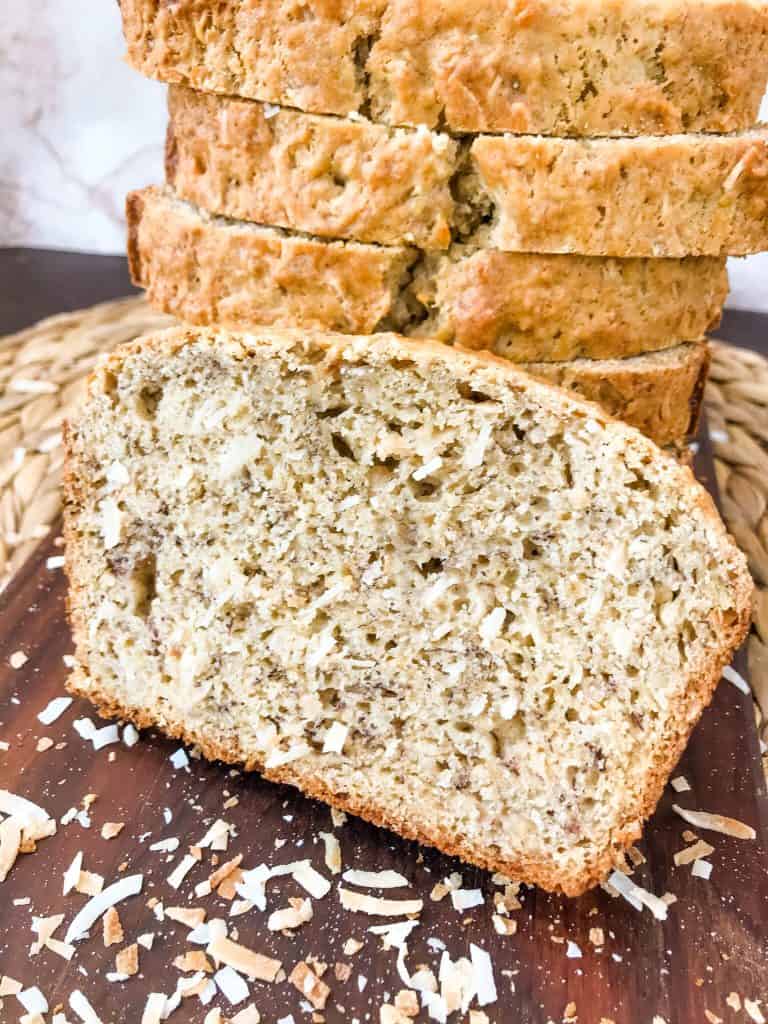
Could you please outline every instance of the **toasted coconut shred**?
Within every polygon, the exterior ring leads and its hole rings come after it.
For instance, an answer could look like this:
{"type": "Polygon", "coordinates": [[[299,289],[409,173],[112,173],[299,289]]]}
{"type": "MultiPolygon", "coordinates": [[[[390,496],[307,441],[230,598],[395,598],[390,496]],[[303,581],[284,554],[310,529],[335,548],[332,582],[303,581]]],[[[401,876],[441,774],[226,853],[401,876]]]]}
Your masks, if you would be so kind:
{"type": "Polygon", "coordinates": [[[713,831],[739,839],[752,840],[756,838],[755,829],[735,819],[721,815],[702,811],[693,811],[682,808],[676,804],[673,804],[673,810],[686,822],[697,828],[713,831]]]}
{"type": "MultiPolygon", "coordinates": [[[[204,833],[192,847],[184,836],[159,838],[152,822],[138,840],[151,855],[155,883],[144,911],[159,922],[157,935],[187,944],[185,952],[168,958],[169,982],[145,998],[140,1024],[161,1024],[183,1006],[195,1008],[189,1017],[207,1024],[261,1024],[256,1004],[260,985],[286,985],[300,993],[302,1011],[316,1024],[323,1024],[326,1010],[343,1010],[345,986],[363,993],[374,976],[353,968],[351,958],[364,949],[389,954],[394,983],[367,1016],[378,1013],[380,1024],[405,1024],[423,1018],[443,1024],[458,1018],[481,1024],[503,1019],[516,971],[496,971],[489,951],[472,941],[454,956],[438,936],[425,934],[424,901],[405,892],[417,883],[397,870],[343,866],[341,842],[334,831],[315,831],[301,853],[314,850],[313,858],[299,854],[305,838],[296,841],[297,859],[278,864],[243,864],[243,854],[235,851],[238,831],[231,822],[207,817],[191,838],[204,833]],[[357,922],[357,935],[348,927],[341,953],[329,953],[327,965],[301,947],[301,928],[324,913],[316,901],[336,897],[330,889],[337,889],[340,907],[349,914],[392,919],[382,923],[357,922]],[[255,921],[262,930],[265,953],[242,941],[255,921]],[[266,954],[277,948],[283,955],[288,941],[296,944],[281,960],[266,954]],[[420,948],[422,936],[429,953],[419,958],[408,950],[420,948]],[[225,1009],[209,1005],[223,998],[225,1009]]],[[[110,949],[104,977],[120,991],[141,973],[139,951],[152,949],[155,935],[122,924],[118,905],[142,892],[145,876],[125,873],[130,861],[124,861],[112,882],[83,867],[83,851],[78,851],[62,876],[65,912],[31,918],[30,957],[47,952],[68,961],[79,955],[86,940],[110,949]]],[[[521,908],[526,894],[519,884],[499,873],[490,879],[499,888],[465,888],[461,873],[456,872],[433,884],[431,901],[448,899],[439,912],[458,929],[483,921],[492,939],[512,949],[518,932],[518,920],[510,913],[521,908]]],[[[10,873],[19,855],[56,831],[56,822],[44,809],[26,798],[0,789],[0,882],[10,873]]],[[[658,921],[665,920],[676,898],[671,892],[658,897],[629,878],[646,860],[634,846],[620,870],[614,870],[603,887],[639,911],[647,908],[658,921]]],[[[589,946],[553,934],[569,971],[583,972],[590,954],[621,960],[613,932],[598,926],[589,929],[589,946]]],[[[23,1024],[45,1024],[50,1014],[46,997],[37,987],[0,976],[0,997],[16,997],[24,1008],[23,1024]]],[[[59,819],[112,841],[123,833],[124,822],[103,821],[92,793],[59,819]]],[[[742,839],[755,839],[755,829],[730,817],[675,806],[674,811],[690,826],[742,839]]],[[[674,863],[705,883],[711,876],[713,846],[686,829],[686,846],[674,853],[674,863]]],[[[96,750],[139,741],[126,725],[98,727],[88,718],[75,720],[72,728],[96,750]]],[[[54,1016],[51,1024],[108,1024],[77,987],[54,1016]]],[[[324,732],[322,755],[342,759],[348,729],[333,721],[324,732]]],[[[728,1005],[743,1010],[755,1024],[766,1024],[760,1001],[730,993],[728,1005]]],[[[180,747],[170,758],[180,777],[190,778],[200,751],[180,747]]],[[[52,724],[70,707],[71,698],[55,698],[37,715],[42,725],[52,724]]],[[[309,752],[303,744],[276,749],[269,765],[277,766],[309,752]]],[[[483,621],[490,642],[503,621],[498,608],[483,621]]],[[[225,787],[219,807],[232,810],[241,800],[225,787]]],[[[669,783],[676,794],[692,791],[684,775],[669,783]]],[[[334,830],[346,824],[344,812],[330,811],[334,830]]],[[[566,1004],[563,1021],[579,1020],[575,1004],[566,1004]]],[[[167,827],[178,812],[167,807],[162,816],[167,827]]],[[[484,709],[476,700],[471,714],[480,716],[484,709]]],[[[289,1013],[277,1024],[297,1024],[289,1013]]],[[[277,836],[273,847],[280,850],[287,841],[277,836]]],[[[350,859],[354,846],[351,841],[344,854],[350,859]]],[[[711,1024],[722,1020],[707,1010],[711,1024]]]]}

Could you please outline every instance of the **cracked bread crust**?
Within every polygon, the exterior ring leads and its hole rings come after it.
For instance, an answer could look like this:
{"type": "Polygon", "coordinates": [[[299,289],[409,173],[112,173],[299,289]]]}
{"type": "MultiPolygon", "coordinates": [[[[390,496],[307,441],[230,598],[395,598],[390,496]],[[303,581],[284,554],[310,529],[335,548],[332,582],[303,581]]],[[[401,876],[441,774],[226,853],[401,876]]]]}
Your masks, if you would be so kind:
{"type": "Polygon", "coordinates": [[[489,244],[503,250],[647,257],[698,255],[744,255],[768,249],[768,128],[760,126],[742,134],[723,136],[695,135],[591,140],[480,136],[472,144],[471,155],[483,188],[488,191],[496,216],[487,230],[489,244]]]}
{"type": "MultiPolygon", "coordinates": [[[[69,606],[79,665],[69,684],[70,690],[93,701],[103,714],[131,719],[139,726],[157,725],[166,733],[200,745],[206,755],[260,770],[269,778],[297,786],[305,792],[471,862],[573,896],[601,880],[639,834],[732,652],[747,632],[752,589],[743,558],[727,536],[708,497],[689,474],[631,430],[605,420],[595,406],[572,402],[564,392],[539,386],[496,357],[384,336],[375,339],[303,338],[289,331],[239,337],[179,328],[124,346],[94,375],[79,423],[68,428],[65,475],[67,567],[70,583],[69,606]],[[615,473],[638,472],[650,486],[660,514],[653,522],[665,522],[664,515],[682,516],[692,540],[676,540],[675,559],[707,562],[697,571],[700,596],[690,596],[692,615],[707,638],[703,645],[688,637],[690,659],[683,663],[681,684],[663,718],[651,740],[645,741],[641,776],[630,773],[608,828],[584,850],[574,834],[572,847],[561,851],[518,835],[505,818],[499,846],[490,836],[498,827],[463,832],[449,816],[465,791],[449,789],[451,801],[440,800],[441,815],[413,813],[419,801],[402,804],[387,789],[364,790],[347,771],[344,758],[328,758],[311,752],[278,767],[266,767],[275,740],[258,741],[246,721],[246,704],[209,713],[197,703],[184,714],[183,684],[171,677],[162,681],[137,662],[135,673],[109,669],[113,657],[101,639],[105,622],[113,642],[120,643],[122,625],[135,640],[124,648],[129,660],[146,648],[150,661],[164,650],[172,654],[161,607],[169,598],[164,572],[173,567],[158,564],[157,588],[137,594],[131,571],[131,520],[150,491],[143,465],[128,463],[129,481],[114,496],[124,510],[125,528],[120,545],[107,559],[92,516],[104,490],[105,462],[136,434],[135,416],[154,418],[156,407],[142,405],[145,390],[155,403],[163,401],[163,380],[168,392],[197,365],[207,375],[232,374],[239,385],[253,362],[298,349],[303,355],[287,362],[300,381],[305,365],[320,390],[340,378],[376,366],[375,379],[382,379],[392,371],[456,381],[462,394],[507,404],[514,423],[515,408],[539,407],[534,421],[538,426],[556,416],[575,442],[585,418],[594,424],[589,448],[613,464],[615,473]],[[185,365],[185,351],[197,346],[200,358],[185,365]],[[122,607],[123,593],[139,603],[133,612],[122,607]],[[107,617],[98,602],[105,598],[115,608],[107,617]],[[131,363],[139,370],[135,385],[130,383],[131,363]]],[[[221,700],[234,700],[241,681],[222,670],[222,691],[210,705],[212,712],[221,700]]],[[[560,827],[558,800],[551,805],[555,824],[540,825],[542,838],[560,827]]],[[[143,459],[153,455],[145,441],[159,446],[161,434],[152,433],[138,446],[143,459]]],[[[161,527],[154,541],[158,554],[169,550],[164,533],[170,525],[161,527]]],[[[325,619],[338,613],[330,599],[323,604],[325,619]]],[[[226,632],[229,647],[244,627],[226,632]]],[[[664,613],[660,620],[670,626],[675,616],[664,613]]],[[[192,578],[205,567],[192,562],[192,578]]],[[[421,772],[431,771],[429,760],[420,762],[421,772]]],[[[255,681],[242,684],[250,695],[255,681]]],[[[193,373],[198,387],[204,379],[193,373]]]]}
{"type": "Polygon", "coordinates": [[[502,251],[650,257],[740,254],[768,248],[768,130],[760,128],[734,136],[686,135],[629,139],[582,140],[482,135],[458,144],[444,134],[418,129],[391,128],[365,120],[315,115],[173,86],[169,93],[169,121],[165,177],[180,197],[215,214],[330,237],[386,244],[410,243],[427,250],[447,249],[453,241],[476,242],[502,251]]]}
{"type": "Polygon", "coordinates": [[[627,259],[519,254],[454,245],[447,253],[420,253],[408,247],[335,242],[211,216],[178,199],[168,190],[151,188],[130,194],[127,206],[130,260],[134,282],[148,288],[153,304],[197,324],[218,323],[230,326],[297,320],[299,325],[366,334],[383,325],[406,334],[417,333],[466,347],[492,350],[515,361],[558,361],[574,358],[614,358],[660,349],[688,340],[696,340],[718,322],[728,284],[723,258],[657,259],[627,259]]]}
{"type": "Polygon", "coordinates": [[[512,132],[583,136],[661,134],[692,131],[727,132],[745,129],[755,121],[768,74],[768,12],[763,4],[741,0],[705,0],[693,10],[685,0],[571,0],[552,3],[547,0],[428,0],[417,5],[403,0],[343,0],[338,5],[317,4],[299,9],[283,0],[260,0],[259,4],[226,0],[213,6],[203,0],[120,0],[129,63],[145,75],[209,91],[243,96],[319,113],[369,112],[374,119],[396,124],[423,124],[459,132],[512,132]]]}

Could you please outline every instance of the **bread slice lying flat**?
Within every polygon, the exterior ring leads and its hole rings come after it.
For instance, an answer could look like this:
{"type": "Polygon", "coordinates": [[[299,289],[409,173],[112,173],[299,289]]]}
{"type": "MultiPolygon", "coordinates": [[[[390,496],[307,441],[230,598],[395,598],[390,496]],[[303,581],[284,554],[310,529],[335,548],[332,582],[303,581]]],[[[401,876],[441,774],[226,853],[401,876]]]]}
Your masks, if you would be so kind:
{"type": "Polygon", "coordinates": [[[689,473],[638,433],[556,388],[535,381],[500,359],[384,334],[363,338],[285,330],[236,335],[220,330],[173,328],[118,350],[93,377],[83,409],[67,434],[66,531],[71,615],[79,664],[69,686],[103,711],[199,744],[207,756],[243,764],[391,829],[525,881],[575,895],[598,881],[638,835],[729,657],[747,630],[751,587],[744,559],[727,536],[709,498],[689,473]]]}

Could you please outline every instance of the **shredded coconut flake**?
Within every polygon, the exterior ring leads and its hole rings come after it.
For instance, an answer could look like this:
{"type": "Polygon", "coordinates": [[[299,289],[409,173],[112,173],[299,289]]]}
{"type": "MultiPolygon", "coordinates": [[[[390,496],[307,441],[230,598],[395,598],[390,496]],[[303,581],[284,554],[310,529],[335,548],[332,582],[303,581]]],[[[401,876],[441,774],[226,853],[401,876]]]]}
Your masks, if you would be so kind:
{"type": "Polygon", "coordinates": [[[404,876],[393,870],[373,871],[351,869],[344,872],[342,876],[344,880],[350,884],[366,888],[388,889],[408,886],[409,882],[404,876]]]}
{"type": "Polygon", "coordinates": [[[710,878],[713,865],[709,862],[702,859],[698,859],[694,861],[691,873],[693,877],[697,877],[707,880],[710,878]]]}
{"type": "Polygon", "coordinates": [[[683,820],[697,828],[718,832],[738,839],[756,839],[756,832],[752,827],[732,818],[703,811],[693,811],[682,808],[678,805],[673,804],[673,809],[683,820]]]}
{"type": "Polygon", "coordinates": [[[458,889],[451,891],[450,895],[451,901],[455,910],[462,911],[470,909],[477,906],[483,905],[484,901],[482,890],[478,889],[458,889]]]}
{"type": "Polygon", "coordinates": [[[751,690],[748,684],[744,678],[730,666],[726,666],[723,670],[723,678],[732,684],[744,694],[747,695],[751,695],[751,690]]]}
{"type": "Polygon", "coordinates": [[[342,905],[346,910],[381,916],[396,916],[421,913],[423,906],[422,899],[408,900],[391,900],[375,897],[345,889],[340,887],[339,894],[342,905]]]}
{"type": "Polygon", "coordinates": [[[68,944],[82,939],[93,925],[109,908],[126,899],[140,892],[143,884],[143,875],[137,874],[121,879],[109,886],[100,893],[89,900],[81,909],[70,924],[65,939],[68,944]]]}
{"type": "Polygon", "coordinates": [[[349,727],[339,722],[333,722],[325,734],[323,746],[323,753],[336,753],[341,754],[349,731],[349,727]]]}
{"type": "Polygon", "coordinates": [[[84,994],[79,990],[73,990],[69,997],[69,1005],[73,1012],[77,1014],[83,1024],[103,1024],[102,1020],[98,1015],[84,994]]]}

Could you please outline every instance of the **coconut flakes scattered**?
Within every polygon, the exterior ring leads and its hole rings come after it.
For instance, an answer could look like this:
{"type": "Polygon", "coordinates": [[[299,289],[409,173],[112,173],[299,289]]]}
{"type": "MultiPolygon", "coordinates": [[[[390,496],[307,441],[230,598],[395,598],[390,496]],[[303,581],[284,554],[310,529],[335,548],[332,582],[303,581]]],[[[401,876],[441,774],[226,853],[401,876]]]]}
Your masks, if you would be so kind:
{"type": "Polygon", "coordinates": [[[291,906],[274,911],[269,916],[267,924],[268,929],[272,931],[281,931],[298,928],[312,919],[313,911],[311,900],[310,899],[290,900],[291,906]]]}
{"type": "Polygon", "coordinates": [[[118,952],[115,959],[116,971],[121,974],[127,977],[133,976],[138,972],[139,966],[139,948],[137,943],[133,943],[118,952]]]}
{"type": "Polygon", "coordinates": [[[69,1005],[73,1012],[77,1014],[83,1024],[103,1024],[102,1020],[98,1015],[84,994],[79,990],[73,990],[69,997],[69,1005]]]}
{"type": "Polygon", "coordinates": [[[195,858],[187,853],[167,878],[167,882],[175,891],[179,888],[189,872],[199,861],[195,858]]]}
{"type": "Polygon", "coordinates": [[[232,1005],[236,1005],[248,998],[250,993],[247,985],[243,978],[230,966],[225,966],[216,972],[214,976],[215,983],[224,996],[232,1005]]]}
{"type": "Polygon", "coordinates": [[[104,885],[104,880],[103,876],[93,872],[81,870],[75,885],[75,890],[82,895],[95,896],[102,892],[104,885]]]}
{"type": "Polygon", "coordinates": [[[23,988],[22,983],[8,976],[2,975],[4,976],[0,976],[0,998],[17,995],[23,988]]]}
{"type": "Polygon", "coordinates": [[[10,817],[0,822],[0,882],[4,881],[15,863],[20,850],[22,838],[22,830],[20,822],[15,817],[10,817]]]}
{"type": "Polygon", "coordinates": [[[339,722],[333,722],[325,734],[323,745],[323,753],[336,753],[341,754],[349,731],[349,727],[339,722]]]}
{"type": "Polygon", "coordinates": [[[608,879],[608,883],[633,906],[639,910],[645,905],[652,913],[657,920],[666,920],[668,911],[667,903],[645,889],[637,885],[627,876],[614,869],[608,879]]]}
{"type": "Polygon", "coordinates": [[[102,825],[101,832],[101,837],[106,840],[110,840],[117,837],[124,828],[124,823],[118,822],[106,822],[102,825]]]}
{"type": "Polygon", "coordinates": [[[56,721],[72,703],[72,698],[64,696],[52,699],[42,711],[37,716],[38,720],[45,725],[50,725],[56,721]]]}
{"type": "Polygon", "coordinates": [[[342,862],[341,847],[338,839],[333,833],[325,832],[319,832],[319,837],[323,841],[325,848],[325,865],[332,874],[337,874],[341,872],[342,862]]]}
{"type": "Polygon", "coordinates": [[[23,826],[37,822],[42,823],[50,820],[50,816],[44,809],[23,797],[14,794],[4,789],[0,789],[0,814],[5,814],[16,818],[23,826]]]}
{"type": "Polygon", "coordinates": [[[517,921],[497,914],[492,914],[492,923],[496,932],[502,935],[514,935],[517,931],[517,921]]]}
{"type": "Polygon", "coordinates": [[[753,1000],[745,998],[743,1002],[744,1009],[755,1024],[766,1024],[766,1019],[760,1008],[760,1000],[753,1000]]]}
{"type": "Polygon", "coordinates": [[[33,942],[30,948],[30,955],[35,956],[47,945],[49,940],[64,920],[64,914],[60,914],[42,918],[33,916],[31,928],[37,935],[37,940],[33,942]]]}
{"type": "Polygon", "coordinates": [[[23,667],[28,662],[28,656],[23,650],[17,650],[10,655],[9,662],[11,668],[17,670],[23,667]]]}
{"type": "Polygon", "coordinates": [[[379,916],[396,916],[421,913],[423,906],[422,899],[406,900],[390,900],[356,892],[340,887],[338,891],[342,906],[347,910],[379,916]]]}
{"type": "Polygon", "coordinates": [[[185,748],[180,748],[170,755],[169,759],[174,769],[179,770],[183,768],[187,768],[189,764],[189,758],[185,748]]]}
{"type": "Polygon", "coordinates": [[[482,890],[478,889],[457,889],[450,892],[451,901],[455,910],[462,911],[478,906],[483,905],[484,901],[482,890]]]}
{"type": "Polygon", "coordinates": [[[474,944],[470,944],[470,956],[473,969],[477,1001],[481,1007],[497,1001],[497,992],[494,979],[491,957],[487,952],[474,944]]]}
{"type": "Polygon", "coordinates": [[[744,678],[730,666],[726,666],[723,670],[722,677],[732,684],[745,695],[751,695],[751,691],[750,687],[744,678]]]}
{"type": "Polygon", "coordinates": [[[387,889],[407,886],[410,884],[404,876],[394,870],[372,871],[349,869],[343,873],[342,877],[344,881],[357,886],[367,888],[387,889]]]}
{"type": "Polygon", "coordinates": [[[756,839],[756,833],[752,827],[732,818],[703,811],[694,811],[685,809],[673,803],[673,809],[683,820],[697,828],[718,832],[738,839],[756,839]]]}
{"type": "Polygon", "coordinates": [[[701,878],[705,880],[709,880],[712,870],[713,865],[709,862],[702,859],[698,859],[694,861],[691,873],[693,877],[701,878]]]}
{"type": "MultiPolygon", "coordinates": [[[[382,925],[370,926],[367,930],[371,933],[382,937],[384,949],[395,948],[400,948],[404,946],[407,938],[410,934],[420,923],[414,920],[407,920],[405,921],[382,925]]],[[[357,949],[362,947],[362,943],[358,943],[357,949]]],[[[348,942],[355,942],[355,940],[348,940],[348,942]]],[[[347,953],[345,944],[345,954],[347,953]]]]}
{"type": "Polygon", "coordinates": [[[571,940],[568,940],[566,951],[566,958],[582,958],[582,952],[580,948],[576,943],[571,940]]]}
{"type": "Polygon", "coordinates": [[[288,978],[289,982],[307,999],[314,1009],[319,1010],[324,1009],[331,990],[327,984],[320,979],[306,962],[300,960],[295,966],[288,978]]]}
{"type": "Polygon", "coordinates": [[[273,982],[281,968],[281,961],[276,960],[255,952],[246,947],[223,936],[217,936],[209,943],[206,952],[216,960],[254,980],[273,982]]]}
{"type": "Polygon", "coordinates": [[[129,748],[134,746],[139,741],[139,735],[138,730],[134,727],[132,723],[128,723],[123,727],[122,740],[124,745],[129,748]]]}
{"type": "Polygon", "coordinates": [[[69,943],[82,939],[93,925],[106,911],[110,907],[140,892],[143,884],[143,875],[135,874],[121,879],[109,886],[100,893],[89,900],[81,909],[70,924],[64,940],[69,943]]]}
{"type": "Polygon", "coordinates": [[[676,866],[681,866],[706,857],[714,852],[714,847],[702,840],[700,840],[694,844],[679,851],[674,855],[673,859],[676,866]]]}
{"type": "Polygon", "coordinates": [[[254,1004],[251,1004],[234,1015],[228,1024],[260,1024],[261,1018],[260,1014],[254,1004]]]}
{"type": "Polygon", "coordinates": [[[38,1014],[43,1015],[48,1012],[48,1003],[45,997],[41,991],[37,986],[31,986],[30,988],[17,992],[16,997],[22,1005],[28,1014],[38,1014]]]}
{"type": "Polygon", "coordinates": [[[296,863],[291,873],[294,880],[300,885],[313,897],[317,899],[322,899],[327,895],[331,887],[331,883],[312,867],[308,860],[304,860],[296,863]]]}
{"type": "Polygon", "coordinates": [[[164,993],[149,993],[144,1009],[141,1020],[141,1024],[160,1024],[165,1011],[166,999],[164,993]]]}
{"type": "Polygon", "coordinates": [[[110,724],[98,729],[89,718],[85,717],[72,722],[73,727],[81,738],[92,743],[95,752],[106,746],[119,742],[119,736],[118,725],[110,724]]]}
{"type": "Polygon", "coordinates": [[[233,827],[223,819],[216,819],[203,837],[196,845],[198,847],[202,849],[209,848],[216,851],[226,851],[229,837],[233,827]]]}
{"type": "Polygon", "coordinates": [[[174,837],[169,837],[151,844],[148,848],[151,852],[173,853],[178,849],[180,842],[178,838],[174,837]]]}
{"type": "Polygon", "coordinates": [[[671,787],[678,793],[690,791],[691,787],[684,776],[679,776],[671,780],[671,787]]]}
{"type": "Polygon", "coordinates": [[[83,857],[83,851],[78,851],[68,868],[65,870],[63,880],[63,895],[68,895],[77,885],[81,874],[83,857]]]}

